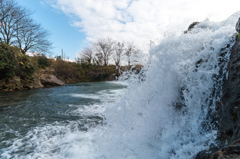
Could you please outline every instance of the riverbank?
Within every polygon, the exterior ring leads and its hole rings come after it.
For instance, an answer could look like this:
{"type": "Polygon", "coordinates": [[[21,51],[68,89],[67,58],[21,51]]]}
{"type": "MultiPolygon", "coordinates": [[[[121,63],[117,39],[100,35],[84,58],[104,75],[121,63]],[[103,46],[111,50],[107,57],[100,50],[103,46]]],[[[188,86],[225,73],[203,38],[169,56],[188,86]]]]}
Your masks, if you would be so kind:
{"type": "MultiPolygon", "coordinates": [[[[18,77],[20,76],[15,76],[11,78],[4,78],[0,80],[0,91],[7,91],[26,90],[35,89],[54,86],[62,86],[68,83],[92,82],[110,81],[114,81],[117,80],[116,72],[116,68],[113,64],[109,66],[88,66],[88,68],[83,69],[79,68],[73,70],[74,76],[70,76],[72,71],[70,68],[70,75],[69,75],[62,70],[64,69],[58,69],[58,73],[53,67],[48,67],[44,69],[40,69],[35,72],[31,77],[32,78],[25,79],[18,77]]],[[[135,69],[136,73],[140,71],[142,66],[137,66],[135,69]]],[[[129,70],[125,67],[122,67],[121,70],[125,71],[129,70]]],[[[72,65],[76,65],[74,64],[69,64],[72,65]]],[[[78,67],[80,66],[75,66],[78,67]]]]}
{"type": "Polygon", "coordinates": [[[52,86],[61,86],[65,85],[65,82],[58,77],[56,73],[53,69],[44,69],[38,71],[33,74],[31,79],[22,79],[18,76],[14,76],[13,78],[5,78],[1,80],[0,81],[0,91],[8,91],[23,90],[34,89],[52,86]]]}
{"type": "MultiPolygon", "coordinates": [[[[80,62],[82,63],[69,62],[59,59],[48,59],[46,56],[42,55],[32,57],[22,54],[18,48],[2,43],[0,45],[0,91],[8,91],[23,90],[40,88],[52,86],[61,86],[67,83],[89,82],[112,81],[116,80],[124,71],[128,71],[132,66],[122,66],[118,70],[115,65],[102,66],[100,65],[94,65],[90,63],[80,62]]],[[[143,66],[137,65],[135,68],[135,72],[138,73],[143,66]]]]}
{"type": "Polygon", "coordinates": [[[80,78],[74,78],[61,76],[52,68],[41,69],[37,71],[33,74],[31,79],[22,79],[18,76],[15,76],[11,78],[5,78],[0,80],[0,91],[7,91],[24,90],[41,88],[45,87],[58,86],[62,86],[66,84],[64,83],[68,83],[89,82],[108,81],[112,81],[116,80],[116,78],[114,74],[115,73],[113,67],[113,65],[109,70],[108,68],[110,67],[100,68],[102,67],[88,69],[84,75],[81,75],[80,78]]]}

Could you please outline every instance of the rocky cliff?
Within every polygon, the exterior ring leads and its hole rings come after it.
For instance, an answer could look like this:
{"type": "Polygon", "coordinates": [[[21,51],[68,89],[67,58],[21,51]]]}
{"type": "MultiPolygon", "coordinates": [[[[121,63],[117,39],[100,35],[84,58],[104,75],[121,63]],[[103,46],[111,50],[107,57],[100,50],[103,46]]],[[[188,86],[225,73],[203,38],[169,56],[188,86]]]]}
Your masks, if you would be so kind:
{"type": "Polygon", "coordinates": [[[231,54],[230,59],[228,65],[228,78],[224,80],[224,85],[223,83],[222,89],[221,106],[219,110],[220,120],[220,132],[227,137],[228,137],[230,142],[240,138],[240,130],[239,132],[240,127],[240,42],[238,37],[237,35],[236,40],[236,41],[231,50],[231,54]]]}
{"type": "Polygon", "coordinates": [[[234,44],[231,49],[231,53],[230,58],[228,65],[227,72],[228,70],[228,78],[225,79],[223,83],[222,90],[222,94],[219,107],[217,108],[218,114],[220,118],[219,125],[220,140],[221,140],[226,143],[227,146],[223,148],[219,151],[213,154],[212,158],[215,159],[230,159],[240,158],[240,38],[240,17],[236,25],[236,30],[238,33],[238,35],[236,35],[236,39],[234,44]]]}
{"type": "MultiPolygon", "coordinates": [[[[235,39],[233,45],[230,49],[230,53],[231,52],[227,68],[228,75],[224,78],[221,90],[221,94],[220,101],[217,105],[216,112],[216,116],[215,120],[218,125],[219,136],[217,141],[218,145],[212,147],[208,150],[200,152],[194,159],[240,159],[240,17],[236,25],[236,30],[238,33],[234,35],[235,39]]],[[[228,48],[231,46],[229,45],[226,47],[228,48]]],[[[225,50],[226,48],[221,49],[225,50]]]]}
{"type": "Polygon", "coordinates": [[[65,85],[64,81],[60,78],[57,76],[56,72],[52,69],[44,69],[46,70],[41,70],[36,72],[33,76],[33,79],[29,80],[24,80],[19,77],[16,76],[12,78],[11,79],[7,78],[0,80],[0,91],[7,91],[22,90],[33,89],[46,87],[51,86],[60,86],[65,85]]]}

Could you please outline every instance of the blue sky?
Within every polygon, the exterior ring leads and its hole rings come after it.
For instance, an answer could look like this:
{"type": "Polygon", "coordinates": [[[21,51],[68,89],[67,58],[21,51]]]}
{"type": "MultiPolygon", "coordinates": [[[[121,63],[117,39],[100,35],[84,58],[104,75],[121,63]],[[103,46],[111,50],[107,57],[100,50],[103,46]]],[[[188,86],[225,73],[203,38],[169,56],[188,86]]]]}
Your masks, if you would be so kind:
{"type": "Polygon", "coordinates": [[[78,52],[89,44],[89,42],[93,42],[99,38],[105,38],[110,37],[114,40],[121,42],[134,43],[141,50],[146,53],[148,53],[150,42],[160,42],[165,36],[182,33],[191,23],[196,21],[200,22],[208,19],[211,21],[216,22],[224,20],[239,10],[240,2],[239,0],[230,0],[226,1],[222,0],[203,0],[199,1],[187,0],[18,0],[20,4],[34,11],[33,18],[40,23],[48,30],[52,33],[50,39],[53,43],[54,48],[52,51],[52,56],[59,55],[61,54],[61,49],[64,49],[64,53],[73,60],[78,52]]]}
{"type": "Polygon", "coordinates": [[[51,55],[51,57],[54,57],[61,54],[61,49],[63,49],[66,59],[68,55],[73,61],[76,56],[76,55],[81,49],[87,45],[85,38],[86,38],[84,32],[80,32],[79,30],[80,29],[70,25],[68,17],[60,11],[58,11],[45,3],[43,3],[39,0],[20,0],[18,1],[20,5],[24,6],[34,12],[33,16],[32,14],[33,19],[42,24],[43,27],[51,33],[49,37],[50,41],[54,42],[53,43],[53,47],[51,55]]]}

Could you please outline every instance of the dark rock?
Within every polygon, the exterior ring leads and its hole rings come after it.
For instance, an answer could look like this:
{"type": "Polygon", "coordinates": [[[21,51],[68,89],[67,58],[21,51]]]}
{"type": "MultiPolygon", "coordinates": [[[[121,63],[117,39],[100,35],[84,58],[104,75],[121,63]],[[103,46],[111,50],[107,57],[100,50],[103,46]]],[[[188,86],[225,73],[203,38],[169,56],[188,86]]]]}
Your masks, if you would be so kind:
{"type": "MultiPolygon", "coordinates": [[[[220,102],[217,103],[217,113],[220,119],[219,124],[219,141],[225,145],[227,141],[227,143],[231,143],[233,141],[237,141],[225,147],[222,145],[223,148],[212,155],[212,159],[240,159],[240,103],[240,42],[237,34],[236,36],[235,42],[231,49],[231,53],[227,68],[228,76],[224,79],[222,87],[222,93],[221,97],[220,102]]],[[[239,33],[240,29],[239,22],[240,24],[240,18],[236,25],[236,29],[239,33]]]]}
{"type": "Polygon", "coordinates": [[[195,158],[193,159],[210,159],[211,158],[211,154],[207,151],[206,150],[199,152],[195,158]]]}
{"type": "Polygon", "coordinates": [[[212,159],[212,154],[220,149],[218,145],[213,144],[211,145],[210,146],[208,150],[204,150],[199,152],[194,159],[212,159]]]}
{"type": "Polygon", "coordinates": [[[195,27],[195,25],[199,24],[201,22],[194,22],[191,24],[190,25],[188,28],[188,31],[195,27]]]}
{"type": "Polygon", "coordinates": [[[236,140],[238,141],[234,142],[230,145],[226,147],[225,147],[219,151],[215,153],[212,155],[212,159],[240,159],[240,140],[236,140]]]}
{"type": "Polygon", "coordinates": [[[188,30],[184,31],[185,35],[187,33],[198,24],[201,22],[193,22],[193,23],[189,25],[188,30]]]}
{"type": "Polygon", "coordinates": [[[225,79],[222,87],[221,106],[218,107],[218,114],[221,118],[219,124],[220,131],[221,135],[231,139],[229,142],[233,141],[239,138],[240,138],[240,130],[239,132],[240,124],[240,45],[239,40],[237,37],[235,43],[231,49],[231,53],[230,58],[228,65],[227,72],[228,70],[228,78],[225,79]]]}
{"type": "MultiPolygon", "coordinates": [[[[229,44],[224,48],[221,51],[224,55],[229,48],[231,52],[230,58],[228,62],[227,69],[228,75],[224,78],[222,86],[221,93],[220,101],[216,103],[217,118],[219,131],[219,135],[217,140],[219,149],[217,150],[222,149],[219,151],[215,150],[211,158],[214,159],[240,159],[240,101],[240,42],[237,34],[234,34],[235,42],[231,49],[229,44]],[[237,141],[229,145],[227,145],[233,141],[237,141]]],[[[196,159],[211,159],[205,151],[201,151],[196,157],[196,159]]],[[[236,29],[239,33],[240,30],[240,17],[236,25],[236,29]]],[[[221,58],[222,55],[220,54],[219,62],[221,63],[224,62],[224,58],[221,58]]],[[[223,74],[225,70],[223,69],[218,73],[223,74]]]]}
{"type": "Polygon", "coordinates": [[[239,17],[237,24],[236,22],[236,27],[235,27],[237,32],[240,33],[240,19],[239,17]]]}

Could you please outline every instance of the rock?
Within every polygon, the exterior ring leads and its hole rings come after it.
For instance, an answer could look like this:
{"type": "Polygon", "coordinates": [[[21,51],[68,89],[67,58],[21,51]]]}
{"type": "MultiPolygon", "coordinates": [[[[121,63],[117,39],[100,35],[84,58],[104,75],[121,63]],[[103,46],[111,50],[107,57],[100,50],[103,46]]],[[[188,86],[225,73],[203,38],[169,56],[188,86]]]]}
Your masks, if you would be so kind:
{"type": "Polygon", "coordinates": [[[13,80],[15,83],[16,84],[20,85],[21,80],[20,77],[15,76],[14,78],[13,76],[13,80]]]}
{"type": "Polygon", "coordinates": [[[14,77],[10,79],[4,79],[0,80],[0,90],[4,91],[8,91],[21,90],[23,89],[23,83],[22,85],[20,77],[14,76],[16,77],[14,77]]]}
{"type": "Polygon", "coordinates": [[[211,158],[211,154],[207,151],[206,150],[199,152],[195,158],[193,159],[210,159],[211,158]]]}
{"type": "Polygon", "coordinates": [[[188,31],[195,27],[195,25],[199,24],[201,22],[194,22],[191,24],[190,25],[188,28],[188,31]]]}
{"type": "Polygon", "coordinates": [[[230,145],[226,147],[225,147],[219,151],[215,153],[212,155],[212,159],[240,159],[240,144],[239,142],[240,140],[237,141],[230,145]]]}
{"type": "Polygon", "coordinates": [[[56,72],[52,69],[47,69],[49,70],[42,70],[38,72],[38,75],[36,75],[40,80],[43,85],[46,86],[61,86],[65,85],[64,81],[61,78],[57,76],[56,72]]]}
{"type": "MultiPolygon", "coordinates": [[[[227,69],[228,74],[227,77],[224,77],[221,93],[220,101],[216,103],[216,110],[217,114],[215,116],[217,117],[218,121],[219,134],[218,139],[218,150],[221,149],[220,151],[215,150],[212,156],[211,155],[212,159],[240,159],[240,41],[236,33],[234,36],[235,39],[234,44],[231,49],[229,45],[221,50],[221,51],[225,52],[224,49],[230,48],[231,54],[228,62],[227,69]],[[226,143],[230,143],[233,141],[237,141],[229,145],[226,143]]],[[[205,159],[209,157],[207,155],[205,158],[204,153],[199,153],[197,157],[200,157],[197,159],[205,159]]],[[[239,33],[240,30],[240,17],[236,25],[236,29],[239,33]]],[[[219,63],[223,62],[220,58],[219,63]]]]}
{"type": "Polygon", "coordinates": [[[55,76],[56,75],[50,74],[44,74],[42,75],[41,75],[40,79],[42,84],[45,86],[49,85],[52,86],[62,86],[66,84],[60,79],[55,76]]]}
{"type": "Polygon", "coordinates": [[[54,70],[42,70],[37,72],[34,75],[33,82],[32,80],[24,79],[26,80],[21,80],[20,77],[14,77],[10,79],[7,78],[5,79],[0,80],[0,91],[6,91],[21,90],[32,89],[41,88],[45,86],[61,86],[66,84],[59,78],[54,70]]]}
{"type": "Polygon", "coordinates": [[[230,139],[229,142],[236,140],[240,138],[240,107],[240,45],[239,40],[236,35],[236,41],[231,50],[230,60],[229,61],[227,70],[228,72],[228,78],[224,79],[223,83],[222,88],[221,104],[217,109],[219,117],[220,117],[219,128],[221,135],[226,137],[230,139]]]}
{"type": "Polygon", "coordinates": [[[236,22],[236,27],[235,27],[237,32],[240,33],[240,19],[239,17],[237,24],[236,22]]]}
{"type": "Polygon", "coordinates": [[[22,85],[20,77],[15,76],[14,78],[13,76],[13,86],[14,84],[13,90],[22,90],[23,88],[23,83],[22,85]]]}
{"type": "Polygon", "coordinates": [[[191,29],[195,27],[195,25],[199,24],[201,22],[193,22],[193,23],[189,25],[188,30],[184,31],[184,34],[188,33],[191,29]]]}
{"type": "Polygon", "coordinates": [[[26,86],[27,87],[30,89],[33,89],[42,88],[43,86],[40,80],[41,79],[39,79],[36,77],[35,76],[33,82],[26,86]]]}
{"type": "MultiPolygon", "coordinates": [[[[237,34],[236,36],[235,42],[231,49],[231,53],[227,68],[228,73],[228,77],[223,80],[222,90],[221,94],[220,101],[217,105],[217,115],[220,119],[219,124],[219,141],[225,145],[226,142],[231,143],[232,141],[236,141],[229,145],[224,147],[219,151],[215,152],[212,156],[212,159],[240,159],[240,103],[240,42],[237,34]]],[[[239,32],[240,23],[240,19],[239,19],[236,26],[236,30],[239,32]]]]}

